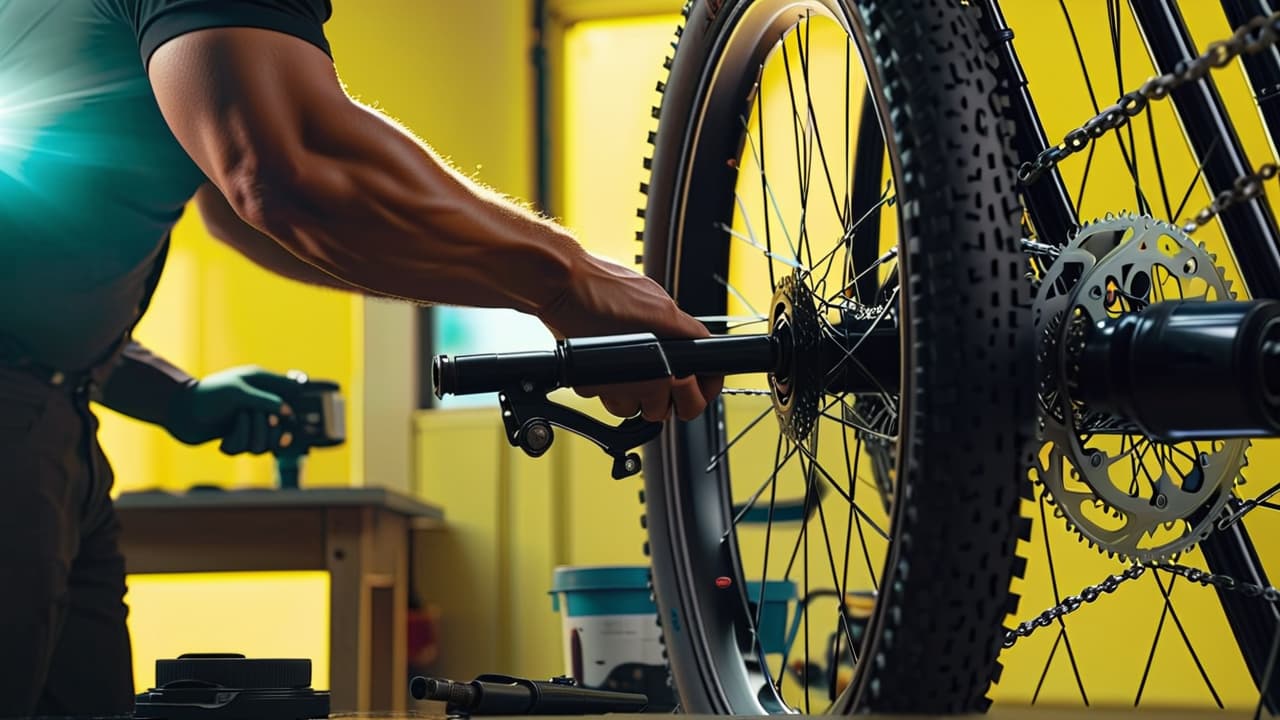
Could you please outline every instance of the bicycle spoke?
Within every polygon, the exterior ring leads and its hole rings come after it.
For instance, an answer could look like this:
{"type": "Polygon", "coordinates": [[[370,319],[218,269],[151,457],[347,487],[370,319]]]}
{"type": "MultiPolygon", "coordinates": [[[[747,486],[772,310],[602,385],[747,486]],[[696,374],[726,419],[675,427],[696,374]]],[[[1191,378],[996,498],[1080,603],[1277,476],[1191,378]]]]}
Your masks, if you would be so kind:
{"type": "Polygon", "coordinates": [[[848,291],[851,287],[856,289],[856,283],[868,273],[874,270],[886,262],[897,257],[899,251],[897,246],[892,247],[866,268],[861,271],[848,282],[847,284],[834,294],[828,297],[823,303],[829,305],[838,298],[844,297],[844,293],[848,291]]]}
{"type": "Polygon", "coordinates": [[[765,257],[771,260],[775,260],[795,269],[808,270],[799,262],[798,257],[794,259],[779,255],[773,252],[767,247],[758,242],[750,225],[749,216],[740,196],[735,191],[735,200],[742,214],[748,232],[745,236],[733,229],[728,225],[722,222],[718,224],[719,229],[723,230],[735,238],[744,241],[752,247],[762,252],[765,257]]]}
{"type": "Polygon", "coordinates": [[[863,425],[843,419],[825,412],[819,414],[828,419],[845,425],[874,437],[889,441],[895,441],[896,437],[874,430],[867,425],[863,425]]]}
{"type": "Polygon", "coordinates": [[[1260,718],[1270,686],[1270,681],[1274,671],[1278,653],[1280,653],[1280,625],[1278,625],[1275,633],[1273,633],[1273,639],[1266,666],[1261,680],[1258,684],[1261,688],[1259,699],[1255,709],[1254,716],[1255,720],[1260,718]]]}
{"type": "MultiPolygon", "coordinates": [[[[779,208],[776,196],[765,175],[763,154],[764,140],[762,133],[760,146],[758,150],[748,127],[746,118],[740,118],[748,143],[760,172],[763,187],[769,202],[778,218],[781,230],[786,240],[794,258],[792,262],[799,269],[799,254],[787,228],[784,216],[779,208]]],[[[771,244],[763,248],[769,257],[781,259],[781,257],[772,252],[771,244]]],[[[766,230],[768,232],[768,207],[765,208],[766,230]]],[[[771,287],[776,288],[776,284],[771,273],[771,287]]]]}
{"type": "Polygon", "coordinates": [[[763,318],[758,320],[746,321],[739,323],[733,323],[726,325],[726,331],[730,333],[735,330],[737,330],[754,325],[767,322],[769,318],[763,318]]]}
{"type": "Polygon", "coordinates": [[[1170,615],[1202,678],[1219,709],[1224,707],[1223,703],[1212,683],[1198,655],[1192,645],[1180,619],[1169,598],[1169,593],[1164,584],[1159,578],[1159,572],[1153,572],[1152,576],[1157,584],[1169,610],[1170,615]]]}
{"type": "MultiPolygon", "coordinates": [[[[889,191],[893,183],[889,181],[879,201],[870,208],[855,222],[853,226],[846,230],[833,249],[818,259],[815,267],[826,263],[827,268],[819,282],[825,283],[826,279],[834,265],[834,258],[843,247],[846,251],[846,262],[842,264],[847,267],[852,263],[852,255],[848,246],[855,239],[857,230],[863,223],[887,205],[892,205],[896,199],[896,195],[890,196],[889,191]]],[[[886,260],[889,256],[897,257],[896,246],[844,285],[836,295],[832,295],[829,299],[834,300],[836,296],[842,296],[856,280],[860,278],[886,260]]]]}
{"type": "Polygon", "coordinates": [[[1173,215],[1173,219],[1182,215],[1194,189],[1203,176],[1205,165],[1220,145],[1221,141],[1221,137],[1215,137],[1204,157],[1197,166],[1197,169],[1184,193],[1177,209],[1173,215]]]}
{"type": "MultiPolygon", "coordinates": [[[[802,146],[803,150],[803,165],[797,168],[802,185],[801,196],[800,242],[811,272],[813,265],[811,243],[808,230],[809,200],[812,177],[814,144],[813,139],[815,117],[806,109],[803,126],[804,130],[802,146]]],[[[797,56],[802,59],[804,55],[804,48],[809,42],[810,23],[806,21],[803,25],[804,35],[804,44],[803,46],[798,32],[796,37],[797,56]]],[[[809,80],[808,70],[802,63],[801,74],[807,96],[809,80]]],[[[806,20],[809,12],[806,11],[806,20]]]]}
{"type": "MultiPolygon", "coordinates": [[[[1060,605],[1062,601],[1053,555],[1049,539],[1046,506],[1046,495],[1042,492],[1040,496],[1040,512],[1042,532],[1055,605],[1060,605]]],[[[1064,617],[1057,619],[1064,645],[1067,649],[1068,657],[1083,703],[1088,707],[1089,701],[1068,635],[1064,617]]],[[[1053,658],[1052,652],[1046,664],[1046,671],[1053,658]]]]}
{"type": "Polygon", "coordinates": [[[824,379],[824,383],[828,383],[835,378],[836,374],[860,347],[863,342],[887,315],[897,297],[900,288],[896,286],[889,300],[863,336],[856,341],[853,346],[847,349],[842,349],[842,357],[827,375],[824,379]]]}
{"type": "MultiPolygon", "coordinates": [[[[1134,186],[1139,212],[1151,214],[1151,207],[1142,190],[1139,178],[1136,141],[1134,136],[1133,123],[1126,123],[1125,127],[1116,131],[1116,137],[1122,153],[1129,167],[1134,186]],[[1129,142],[1129,151],[1126,153],[1122,135],[1127,133],[1129,142]],[[1128,158],[1132,153],[1132,161],[1128,158]]],[[[1122,26],[1120,4],[1115,0],[1108,0],[1108,12],[1118,90],[1118,96],[1123,96],[1125,92],[1122,58],[1122,26]]]]}
{"type": "MultiPolygon", "coordinates": [[[[801,607],[797,611],[802,613],[803,621],[804,651],[804,659],[801,666],[801,675],[806,705],[806,712],[808,712],[808,670],[810,653],[809,642],[809,614],[807,610],[807,602],[809,597],[808,572],[809,547],[808,534],[811,514],[810,509],[816,489],[810,478],[805,477],[805,491],[803,513],[803,520],[784,573],[783,580],[790,580],[795,567],[795,563],[803,546],[801,607]]],[[[783,672],[788,667],[789,647],[783,658],[783,672]]],[[[801,448],[800,444],[793,443],[792,448],[801,448]]],[[[805,472],[802,465],[802,474],[805,472]]]]}
{"type": "MultiPolygon", "coordinates": [[[[781,47],[781,55],[787,82],[792,111],[792,122],[793,140],[797,173],[799,173],[799,188],[801,196],[801,220],[798,235],[798,248],[793,247],[798,261],[800,257],[799,250],[805,247],[805,238],[804,209],[807,205],[808,185],[804,176],[805,160],[805,154],[801,142],[801,124],[791,67],[789,50],[785,38],[781,47]]],[[[797,36],[797,46],[799,41],[797,36]]]]}
{"type": "Polygon", "coordinates": [[[875,523],[865,511],[861,509],[851,496],[847,494],[815,458],[808,449],[797,443],[796,447],[800,448],[801,455],[807,456],[810,461],[810,468],[818,470],[818,472],[846,503],[847,503],[885,540],[889,539],[888,534],[875,523]]]}
{"type": "Polygon", "coordinates": [[[694,318],[703,324],[722,322],[740,326],[753,324],[767,321],[769,317],[762,315],[740,315],[736,316],[724,315],[699,315],[694,318]]]}
{"type": "Polygon", "coordinates": [[[713,280],[722,285],[741,302],[747,307],[748,311],[755,315],[762,315],[738,289],[731,284],[728,280],[717,273],[712,275],[713,280]]]}
{"type": "MultiPolygon", "coordinates": [[[[850,112],[851,94],[851,63],[852,43],[846,41],[845,48],[845,81],[844,88],[845,92],[844,103],[844,132],[843,136],[844,148],[844,170],[843,177],[845,181],[845,207],[843,217],[847,219],[852,213],[852,196],[853,188],[850,145],[851,129],[851,116],[850,112]]],[[[863,102],[867,102],[865,96],[863,102]]]]}
{"type": "Polygon", "coordinates": [[[768,482],[771,488],[768,516],[765,529],[766,534],[765,538],[760,592],[755,615],[753,623],[754,627],[759,627],[763,610],[768,571],[774,514],[776,503],[777,477],[785,460],[779,460],[782,453],[783,437],[780,433],[775,448],[774,470],[768,482]]]}
{"type": "MultiPolygon", "coordinates": [[[[808,530],[809,526],[808,503],[813,493],[814,484],[811,478],[806,477],[806,511],[803,536],[804,542],[803,575],[803,597],[807,599],[810,595],[809,586],[809,560],[810,554],[808,530]]],[[[803,675],[804,701],[806,714],[811,713],[809,695],[809,673],[811,652],[809,639],[810,635],[809,621],[811,613],[805,612],[803,616],[804,634],[804,654],[803,675]]],[[[795,447],[803,447],[798,442],[795,447]]]]}
{"type": "MultiPolygon", "coordinates": [[[[775,448],[774,471],[770,480],[771,489],[768,518],[766,523],[763,562],[759,595],[752,627],[758,629],[761,622],[762,612],[765,605],[765,594],[768,578],[768,570],[775,508],[776,504],[777,479],[778,473],[786,460],[779,460],[783,444],[783,437],[780,433],[775,448]]],[[[760,656],[762,670],[766,676],[772,678],[763,650],[758,632],[755,632],[755,643],[760,656]]],[[[785,659],[784,667],[780,668],[780,675],[785,672],[785,659]]]]}
{"type": "Polygon", "coordinates": [[[1085,189],[1091,176],[1090,172],[1097,147],[1096,143],[1090,143],[1085,163],[1084,169],[1076,197],[1074,207],[1079,209],[1082,205],[1085,189]]]}
{"type": "MultiPolygon", "coordinates": [[[[875,386],[874,392],[885,404],[885,408],[894,408],[896,403],[888,390],[870,371],[863,362],[855,357],[850,356],[845,359],[851,361],[857,368],[862,371],[864,376],[872,381],[875,386]]],[[[841,393],[839,397],[844,397],[848,393],[841,393]]],[[[896,411],[891,410],[896,415],[896,411]]]]}
{"type": "Polygon", "coordinates": [[[1152,158],[1156,171],[1160,186],[1161,195],[1168,222],[1172,223],[1176,222],[1176,217],[1173,212],[1167,184],[1164,173],[1163,166],[1159,150],[1159,144],[1156,139],[1156,134],[1154,118],[1154,112],[1149,110],[1146,114],[1147,118],[1148,131],[1151,147],[1152,158]]]}
{"type": "MultiPolygon", "coordinates": [[[[841,588],[842,595],[847,594],[850,554],[847,549],[851,543],[853,526],[856,524],[861,545],[868,572],[874,590],[878,591],[878,579],[872,563],[861,523],[861,518],[851,507],[848,514],[846,533],[846,549],[841,588]]],[[[856,485],[853,480],[861,457],[862,439],[858,438],[851,462],[849,453],[848,434],[849,427],[842,423],[841,435],[847,473],[850,480],[850,497],[856,501],[856,485]]]]}
{"type": "Polygon", "coordinates": [[[1277,483],[1254,498],[1249,500],[1243,500],[1240,507],[1223,518],[1218,524],[1218,530],[1224,530],[1232,524],[1238,522],[1246,515],[1258,507],[1275,508],[1271,503],[1265,502],[1280,491],[1280,483],[1277,483]]]}
{"type": "Polygon", "coordinates": [[[1098,103],[1097,98],[1084,56],[1081,44],[1065,0],[1058,0],[1059,4],[1068,26],[1077,57],[1088,91],[1095,116],[1101,109],[1098,103]]]}
{"type": "MultiPolygon", "coordinates": [[[[806,77],[805,90],[806,102],[813,129],[815,141],[836,213],[843,227],[846,220],[843,209],[843,205],[838,198],[822,140],[820,129],[816,122],[816,112],[808,80],[809,68],[809,57],[802,51],[800,55],[800,61],[806,77]]],[[[846,93],[848,86],[848,75],[846,75],[846,93]]],[[[846,120],[847,118],[847,102],[846,104],[846,120]]],[[[846,142],[848,136],[846,131],[846,142]]]]}
{"type": "MultiPolygon", "coordinates": [[[[1160,617],[1158,621],[1152,644],[1147,658],[1143,673],[1134,702],[1136,708],[1139,704],[1152,666],[1159,642],[1170,607],[1169,601],[1166,601],[1162,608],[1160,617]]],[[[1171,594],[1176,577],[1170,581],[1170,594],[1171,594]]]]}
{"type": "MultiPolygon", "coordinates": [[[[846,399],[848,392],[836,394],[835,399],[820,410],[820,414],[871,435],[886,440],[893,441],[898,438],[886,434],[871,427],[871,423],[857,412],[855,408],[847,403],[846,399]],[[829,414],[830,409],[836,405],[840,405],[845,416],[852,416],[852,420],[846,418],[837,418],[829,414]]],[[[896,421],[898,414],[896,401],[885,404],[883,409],[896,421]]]]}
{"type": "MultiPolygon", "coordinates": [[[[731,522],[731,528],[736,527],[753,507],[765,489],[775,482],[777,477],[783,468],[790,459],[796,453],[795,446],[792,446],[780,463],[775,465],[775,469],[760,487],[751,497],[731,522]]],[[[783,435],[779,435],[779,444],[781,444],[783,435]]],[[[772,504],[770,507],[770,513],[774,512],[772,504]]],[[[727,539],[727,533],[731,531],[727,531],[725,536],[727,539]]]]}
{"type": "MultiPolygon", "coordinates": [[[[819,499],[817,506],[818,515],[831,572],[833,585],[840,590],[840,579],[837,571],[834,551],[831,544],[827,523],[825,518],[824,503],[819,499]]],[[[818,436],[818,426],[814,427],[813,444],[817,446],[818,436]]],[[[853,641],[851,634],[847,638],[851,645],[853,641]]],[[[840,600],[843,605],[843,592],[840,592],[840,600]]],[[[802,467],[805,461],[801,459],[802,467]]]]}
{"type": "MultiPolygon", "coordinates": [[[[726,225],[721,223],[719,228],[726,232],[734,238],[745,242],[752,247],[762,252],[766,258],[777,261],[795,269],[803,271],[806,269],[796,261],[773,253],[750,237],[745,236],[726,225]]],[[[724,282],[717,274],[716,279],[722,283],[724,282]]],[[[739,293],[739,299],[745,300],[739,293]]]]}
{"type": "Polygon", "coordinates": [[[1051,668],[1053,660],[1060,645],[1065,632],[1061,627],[1050,650],[1048,657],[1040,675],[1031,699],[1031,704],[1035,705],[1051,668]]]}
{"type": "MultiPolygon", "coordinates": [[[[758,128],[760,136],[760,152],[757,158],[757,163],[760,173],[762,189],[762,198],[770,198],[772,194],[767,182],[767,176],[765,166],[765,138],[764,127],[765,115],[762,108],[763,88],[763,75],[761,75],[756,94],[756,103],[758,123],[758,128]]],[[[771,225],[767,206],[764,210],[765,243],[766,253],[772,256],[771,225]]],[[[771,289],[776,289],[777,284],[772,263],[768,263],[769,276],[771,289]]],[[[748,138],[750,141],[750,133],[748,132],[748,138]]],[[[754,152],[754,142],[752,146],[754,152]]]]}
{"type": "Polygon", "coordinates": [[[732,447],[763,419],[773,412],[773,406],[768,407],[757,416],[753,420],[710,459],[709,463],[706,467],[705,472],[710,472],[717,466],[719,462],[732,447]]]}

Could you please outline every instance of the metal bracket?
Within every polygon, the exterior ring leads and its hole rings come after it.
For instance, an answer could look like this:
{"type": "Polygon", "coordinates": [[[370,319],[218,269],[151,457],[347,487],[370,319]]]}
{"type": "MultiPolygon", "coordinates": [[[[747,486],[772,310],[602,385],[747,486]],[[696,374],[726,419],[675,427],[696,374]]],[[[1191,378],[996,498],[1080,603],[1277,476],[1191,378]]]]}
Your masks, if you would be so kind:
{"type": "Polygon", "coordinates": [[[617,426],[612,426],[588,416],[576,410],[551,402],[544,393],[527,382],[523,387],[498,393],[508,442],[532,457],[541,457],[555,441],[552,426],[558,426],[594,442],[613,458],[612,477],[622,479],[637,474],[641,469],[641,457],[632,449],[653,440],[661,432],[662,423],[648,422],[639,416],[622,420],[617,426]]]}

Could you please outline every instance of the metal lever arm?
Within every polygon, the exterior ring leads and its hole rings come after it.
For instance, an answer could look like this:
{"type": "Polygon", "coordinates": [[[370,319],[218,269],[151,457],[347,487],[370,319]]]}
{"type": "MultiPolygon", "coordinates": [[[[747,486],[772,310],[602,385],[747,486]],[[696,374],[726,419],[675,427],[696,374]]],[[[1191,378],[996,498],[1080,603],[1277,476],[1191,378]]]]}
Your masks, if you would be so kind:
{"type": "Polygon", "coordinates": [[[614,427],[578,411],[552,402],[542,392],[513,389],[498,394],[508,441],[531,457],[539,457],[549,449],[554,439],[553,426],[561,427],[594,442],[613,458],[612,477],[622,479],[638,473],[641,468],[640,455],[631,450],[657,437],[663,424],[646,421],[640,417],[627,418],[614,427]]]}

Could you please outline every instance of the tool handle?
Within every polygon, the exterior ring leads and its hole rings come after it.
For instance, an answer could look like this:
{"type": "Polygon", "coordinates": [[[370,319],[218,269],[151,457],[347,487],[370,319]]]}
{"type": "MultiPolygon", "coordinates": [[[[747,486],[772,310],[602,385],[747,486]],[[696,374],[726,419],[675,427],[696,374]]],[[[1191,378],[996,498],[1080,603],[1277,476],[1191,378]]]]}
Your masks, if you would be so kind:
{"type": "Polygon", "coordinates": [[[492,674],[479,676],[471,683],[460,683],[438,678],[414,677],[409,686],[414,699],[443,701],[447,704],[445,712],[473,715],[554,715],[641,712],[648,706],[648,697],[640,694],[606,691],[580,687],[569,680],[537,681],[492,674]]]}
{"type": "Polygon", "coordinates": [[[559,341],[554,350],[453,356],[439,355],[433,358],[432,379],[436,396],[490,393],[522,388],[527,392],[548,392],[558,388],[634,382],[671,376],[684,377],[695,374],[719,375],[766,372],[774,369],[778,361],[777,343],[769,335],[726,335],[695,339],[661,340],[651,334],[631,334],[565,340],[559,341]]]}

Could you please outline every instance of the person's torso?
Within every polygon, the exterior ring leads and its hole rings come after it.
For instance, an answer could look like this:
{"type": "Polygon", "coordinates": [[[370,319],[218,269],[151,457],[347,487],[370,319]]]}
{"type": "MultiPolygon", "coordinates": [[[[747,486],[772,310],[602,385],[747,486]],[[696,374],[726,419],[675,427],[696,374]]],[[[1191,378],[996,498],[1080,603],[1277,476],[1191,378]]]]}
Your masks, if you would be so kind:
{"type": "Polygon", "coordinates": [[[172,227],[204,177],[173,136],[157,107],[131,28],[114,15],[105,0],[0,0],[0,334],[23,345],[42,363],[65,369],[80,369],[135,324],[155,258],[172,227]]]}

